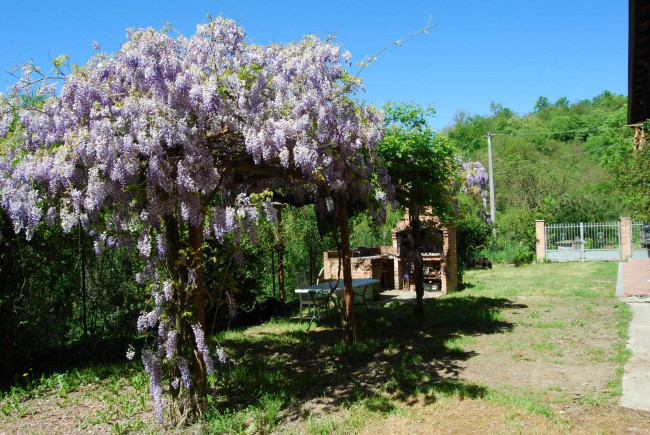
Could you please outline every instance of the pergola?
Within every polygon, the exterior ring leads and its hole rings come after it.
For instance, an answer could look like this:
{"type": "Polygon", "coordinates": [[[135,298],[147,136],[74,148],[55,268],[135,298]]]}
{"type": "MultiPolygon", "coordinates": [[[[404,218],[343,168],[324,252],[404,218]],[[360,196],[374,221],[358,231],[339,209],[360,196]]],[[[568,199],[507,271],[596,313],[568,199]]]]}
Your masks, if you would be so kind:
{"type": "MultiPolygon", "coordinates": [[[[244,186],[253,191],[265,189],[273,191],[280,220],[282,204],[301,206],[315,202],[319,194],[330,193],[335,204],[335,214],[340,230],[340,236],[345,303],[344,316],[344,338],[346,342],[352,342],[354,335],[355,324],[354,313],[354,294],[352,284],[351,252],[349,238],[349,214],[355,210],[350,210],[352,203],[360,204],[344,191],[331,192],[327,182],[324,178],[316,183],[313,178],[305,174],[291,162],[286,168],[276,159],[258,162],[248,153],[242,136],[238,133],[226,130],[207,135],[214,151],[228,149],[227,153],[212,152],[215,164],[221,173],[228,174],[232,182],[244,186]],[[291,190],[302,190],[297,194],[291,190]]],[[[354,157],[351,162],[342,157],[339,163],[344,171],[355,172],[354,157]]],[[[283,289],[283,274],[282,257],[278,261],[278,274],[281,299],[284,300],[283,289]]]]}

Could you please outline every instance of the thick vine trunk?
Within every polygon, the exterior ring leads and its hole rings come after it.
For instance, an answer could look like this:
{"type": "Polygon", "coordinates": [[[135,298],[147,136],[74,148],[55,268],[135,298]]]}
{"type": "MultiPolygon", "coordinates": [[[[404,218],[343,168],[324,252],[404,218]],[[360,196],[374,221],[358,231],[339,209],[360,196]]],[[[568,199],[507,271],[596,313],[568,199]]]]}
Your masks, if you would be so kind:
{"type": "MultiPolygon", "coordinates": [[[[203,263],[203,253],[202,249],[203,243],[203,232],[201,227],[189,226],[189,238],[188,242],[192,259],[190,266],[194,271],[196,276],[194,288],[190,290],[193,297],[193,307],[198,321],[202,330],[205,331],[205,295],[203,263]]],[[[194,355],[193,370],[193,376],[197,383],[195,391],[198,396],[202,398],[207,396],[207,372],[205,363],[197,348],[196,344],[193,339],[192,347],[194,355]]]]}
{"type": "Polygon", "coordinates": [[[201,403],[207,395],[207,372],[205,363],[198,350],[196,342],[191,326],[192,320],[181,316],[183,311],[190,309],[205,332],[205,310],[203,256],[202,248],[203,242],[203,233],[200,227],[189,227],[187,243],[189,250],[189,265],[181,266],[179,262],[179,253],[185,244],[181,238],[181,226],[175,216],[168,216],[164,218],[167,243],[167,269],[171,272],[173,280],[178,284],[171,301],[175,307],[172,311],[174,318],[170,320],[178,335],[178,351],[181,356],[188,358],[191,363],[190,368],[192,381],[189,390],[185,390],[183,384],[172,390],[172,395],[175,399],[173,421],[181,423],[191,416],[200,414],[201,403]],[[188,285],[188,274],[191,268],[196,276],[193,288],[188,285]]]}
{"type": "Polygon", "coordinates": [[[354,302],[354,294],[352,284],[351,253],[349,239],[349,231],[347,203],[339,193],[338,200],[338,205],[341,234],[341,245],[343,270],[344,286],[345,314],[344,312],[344,343],[347,345],[354,343],[355,331],[354,302]]]}
{"type": "Polygon", "coordinates": [[[198,321],[200,322],[202,328],[205,328],[205,299],[204,294],[205,290],[204,283],[203,254],[202,248],[203,246],[203,231],[201,227],[189,226],[189,244],[192,257],[192,261],[191,266],[196,275],[194,294],[194,306],[198,321]]]}

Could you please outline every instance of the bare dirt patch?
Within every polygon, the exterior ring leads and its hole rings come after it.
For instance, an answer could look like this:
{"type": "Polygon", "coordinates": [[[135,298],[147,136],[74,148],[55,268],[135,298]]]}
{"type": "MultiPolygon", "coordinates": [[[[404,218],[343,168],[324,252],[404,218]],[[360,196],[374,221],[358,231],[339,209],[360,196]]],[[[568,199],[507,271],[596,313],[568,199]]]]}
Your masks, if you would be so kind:
{"type": "Polygon", "coordinates": [[[510,333],[495,335],[475,335],[475,344],[464,345],[466,351],[474,352],[474,357],[460,363],[463,378],[475,382],[485,383],[491,386],[530,387],[540,390],[548,390],[556,396],[564,394],[574,399],[611,392],[613,379],[617,377],[616,346],[622,340],[618,335],[616,320],[618,301],[610,299],[598,299],[586,304],[579,302],[573,305],[560,301],[530,297],[515,300],[525,308],[501,311],[505,320],[516,325],[510,333]]]}
{"type": "Polygon", "coordinates": [[[650,434],[650,426],[648,415],[636,411],[607,406],[603,407],[587,406],[560,412],[558,420],[554,421],[539,415],[523,412],[512,407],[494,404],[479,400],[468,400],[450,399],[433,406],[415,406],[405,415],[392,415],[358,433],[365,434],[468,434],[472,433],[489,434],[561,434],[565,433],[578,434],[650,434]]]}
{"type": "Polygon", "coordinates": [[[129,386],[125,386],[116,394],[112,394],[105,383],[81,386],[75,391],[60,395],[57,391],[45,391],[38,396],[23,401],[16,406],[11,414],[0,417],[0,434],[102,434],[119,432],[120,428],[143,433],[164,433],[164,428],[159,432],[156,427],[152,404],[148,396],[143,400],[144,408],[134,403],[128,404],[135,397],[135,390],[129,386]]]}

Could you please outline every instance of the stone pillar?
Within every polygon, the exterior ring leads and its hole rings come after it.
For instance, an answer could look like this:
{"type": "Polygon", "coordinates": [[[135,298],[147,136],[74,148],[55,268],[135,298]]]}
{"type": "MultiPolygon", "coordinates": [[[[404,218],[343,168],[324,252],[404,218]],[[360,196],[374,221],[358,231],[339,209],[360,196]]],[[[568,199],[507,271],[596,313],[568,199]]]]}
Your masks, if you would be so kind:
{"type": "Polygon", "coordinates": [[[543,262],[546,258],[546,243],[545,224],[545,220],[535,220],[536,245],[536,252],[537,262],[543,262]]]}
{"type": "Polygon", "coordinates": [[[444,248],[445,254],[445,260],[447,269],[446,274],[444,270],[441,271],[441,275],[449,274],[446,277],[446,283],[444,291],[446,294],[457,290],[458,286],[458,274],[456,230],[454,226],[449,223],[446,227],[444,244],[448,245],[444,248]]]}
{"type": "Polygon", "coordinates": [[[400,251],[397,242],[397,232],[394,228],[391,232],[392,245],[394,252],[394,288],[399,290],[403,289],[402,265],[399,257],[400,251]]]}
{"type": "Polygon", "coordinates": [[[625,261],[632,257],[632,236],[631,221],[630,217],[620,217],[620,232],[621,254],[621,260],[625,261]]]}

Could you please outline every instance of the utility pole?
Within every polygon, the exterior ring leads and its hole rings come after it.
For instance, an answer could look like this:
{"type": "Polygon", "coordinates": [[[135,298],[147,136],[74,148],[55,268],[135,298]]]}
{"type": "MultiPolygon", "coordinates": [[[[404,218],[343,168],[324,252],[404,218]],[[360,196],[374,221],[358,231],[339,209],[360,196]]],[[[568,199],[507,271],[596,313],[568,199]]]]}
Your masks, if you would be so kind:
{"type": "Polygon", "coordinates": [[[492,138],[491,132],[487,132],[488,150],[488,172],[489,180],[490,202],[490,218],[492,222],[493,235],[496,241],[495,213],[495,206],[494,189],[493,166],[492,147],[491,136],[492,138]]]}

